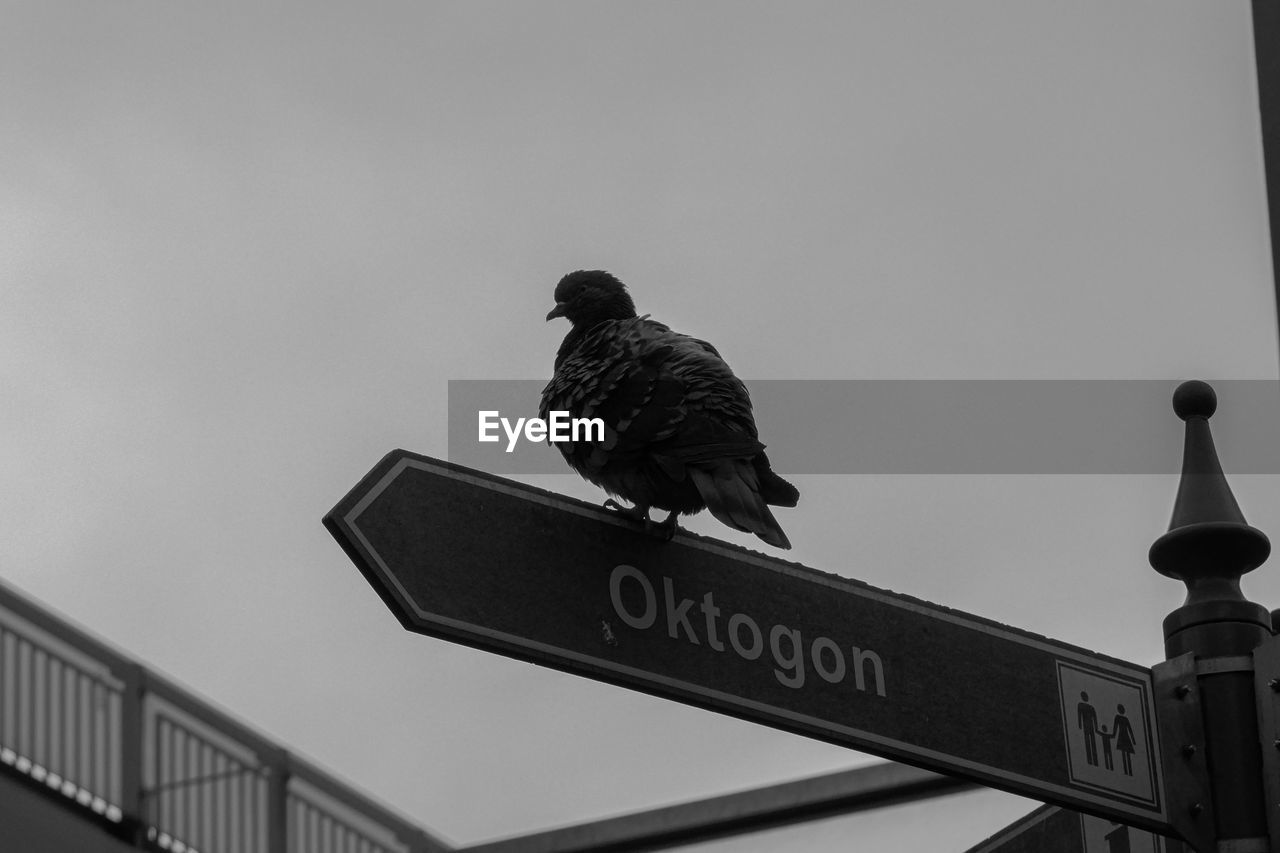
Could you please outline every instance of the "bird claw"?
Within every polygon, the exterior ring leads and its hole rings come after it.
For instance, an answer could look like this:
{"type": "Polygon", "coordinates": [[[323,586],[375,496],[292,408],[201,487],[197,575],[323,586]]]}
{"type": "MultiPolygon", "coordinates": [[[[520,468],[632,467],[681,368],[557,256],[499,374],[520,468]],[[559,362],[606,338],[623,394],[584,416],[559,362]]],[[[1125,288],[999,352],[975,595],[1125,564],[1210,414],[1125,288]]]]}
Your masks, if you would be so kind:
{"type": "Polygon", "coordinates": [[[611,498],[604,502],[603,507],[609,509],[613,509],[619,514],[634,521],[644,522],[647,526],[649,522],[648,513],[648,507],[637,506],[627,507],[622,505],[611,498]]]}
{"type": "Polygon", "coordinates": [[[678,513],[673,511],[663,522],[648,522],[646,525],[646,531],[667,541],[672,540],[678,528],[678,524],[677,519],[678,513]]]}
{"type": "Polygon", "coordinates": [[[678,513],[672,512],[667,519],[661,522],[656,522],[649,518],[649,508],[645,506],[638,506],[626,507],[611,498],[604,502],[603,507],[616,511],[619,515],[642,524],[645,533],[658,538],[668,541],[672,539],[678,527],[677,518],[678,513]]]}

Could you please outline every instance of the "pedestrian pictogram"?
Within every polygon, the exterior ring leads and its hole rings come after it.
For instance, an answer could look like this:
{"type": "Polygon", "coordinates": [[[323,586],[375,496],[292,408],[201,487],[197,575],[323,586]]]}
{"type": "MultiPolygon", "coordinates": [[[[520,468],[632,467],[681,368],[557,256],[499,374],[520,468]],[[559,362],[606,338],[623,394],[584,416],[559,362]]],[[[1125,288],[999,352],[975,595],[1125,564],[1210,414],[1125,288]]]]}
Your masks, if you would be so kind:
{"type": "Polygon", "coordinates": [[[1152,761],[1154,733],[1148,725],[1151,700],[1149,682],[1060,660],[1057,667],[1070,779],[1075,783],[1088,789],[1099,789],[1130,797],[1139,802],[1152,803],[1156,795],[1155,767],[1152,761]]]}

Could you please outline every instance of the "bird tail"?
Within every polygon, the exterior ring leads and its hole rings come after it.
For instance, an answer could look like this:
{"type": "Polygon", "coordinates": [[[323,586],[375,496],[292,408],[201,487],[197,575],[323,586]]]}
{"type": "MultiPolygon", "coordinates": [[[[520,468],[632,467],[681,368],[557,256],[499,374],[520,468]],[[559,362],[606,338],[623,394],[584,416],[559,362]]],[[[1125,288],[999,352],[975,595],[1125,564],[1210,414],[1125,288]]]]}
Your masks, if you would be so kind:
{"type": "MultiPolygon", "coordinates": [[[[735,529],[753,533],[767,543],[783,549],[790,549],[791,545],[786,535],[768,508],[756,467],[750,460],[740,459],[724,459],[711,467],[691,465],[686,469],[711,514],[723,523],[735,529]]],[[[798,492],[785,481],[769,472],[772,477],[796,494],[790,506],[798,499],[798,492]]]]}
{"type": "Polygon", "coordinates": [[[767,457],[762,451],[753,460],[755,471],[760,484],[760,492],[766,504],[778,506],[794,507],[798,504],[799,492],[795,486],[772,471],[767,457]]]}

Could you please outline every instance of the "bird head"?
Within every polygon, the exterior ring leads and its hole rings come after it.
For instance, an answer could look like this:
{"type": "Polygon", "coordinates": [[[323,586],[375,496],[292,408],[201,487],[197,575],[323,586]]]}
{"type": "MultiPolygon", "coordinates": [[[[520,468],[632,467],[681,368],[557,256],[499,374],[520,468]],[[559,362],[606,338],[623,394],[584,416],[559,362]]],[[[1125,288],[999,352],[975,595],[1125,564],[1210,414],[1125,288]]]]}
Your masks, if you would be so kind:
{"type": "Polygon", "coordinates": [[[613,275],[602,270],[580,270],[564,276],[557,285],[554,292],[555,306],[546,316],[547,321],[557,317],[565,317],[576,327],[587,328],[601,321],[613,319],[624,319],[636,316],[634,304],[623,283],[613,275]]]}

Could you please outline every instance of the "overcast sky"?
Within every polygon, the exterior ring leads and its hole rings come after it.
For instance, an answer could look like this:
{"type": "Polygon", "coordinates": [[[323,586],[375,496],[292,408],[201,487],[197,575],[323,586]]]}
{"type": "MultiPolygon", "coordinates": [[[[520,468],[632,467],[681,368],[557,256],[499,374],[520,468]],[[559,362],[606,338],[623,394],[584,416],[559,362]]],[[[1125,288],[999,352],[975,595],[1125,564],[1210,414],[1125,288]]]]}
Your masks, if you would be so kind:
{"type": "MultiPolygon", "coordinates": [[[[451,2],[171,4],[114,3],[0,3],[0,388],[0,577],[456,843],[467,843],[854,766],[870,759],[847,750],[404,632],[320,524],[320,518],[392,447],[445,457],[447,379],[545,379],[566,324],[543,322],[557,278],[571,269],[605,267],[629,283],[640,312],[715,343],[740,377],[755,379],[1170,379],[1277,379],[1278,353],[1248,2],[451,2]]],[[[800,507],[778,512],[801,562],[1149,665],[1163,658],[1160,619],[1182,601],[1181,586],[1148,568],[1145,551],[1166,526],[1177,480],[1166,476],[880,476],[799,476],[800,507]]],[[[1034,806],[1003,795],[977,794],[908,814],[892,810],[704,849],[899,849],[963,849],[1034,806]]],[[[1251,523],[1280,536],[1280,476],[1234,476],[1232,483],[1251,523]]],[[[1280,606],[1280,572],[1270,565],[1245,580],[1247,594],[1280,606]]],[[[604,496],[570,475],[528,481],[594,501],[604,496]]],[[[754,541],[700,517],[690,527],[744,545],[754,541]]],[[[1167,408],[1151,416],[1152,435],[1182,428],[1167,408]]],[[[827,450],[835,460],[858,446],[853,433],[827,450]]],[[[769,445],[775,467],[786,476],[788,447],[769,445]]]]}

